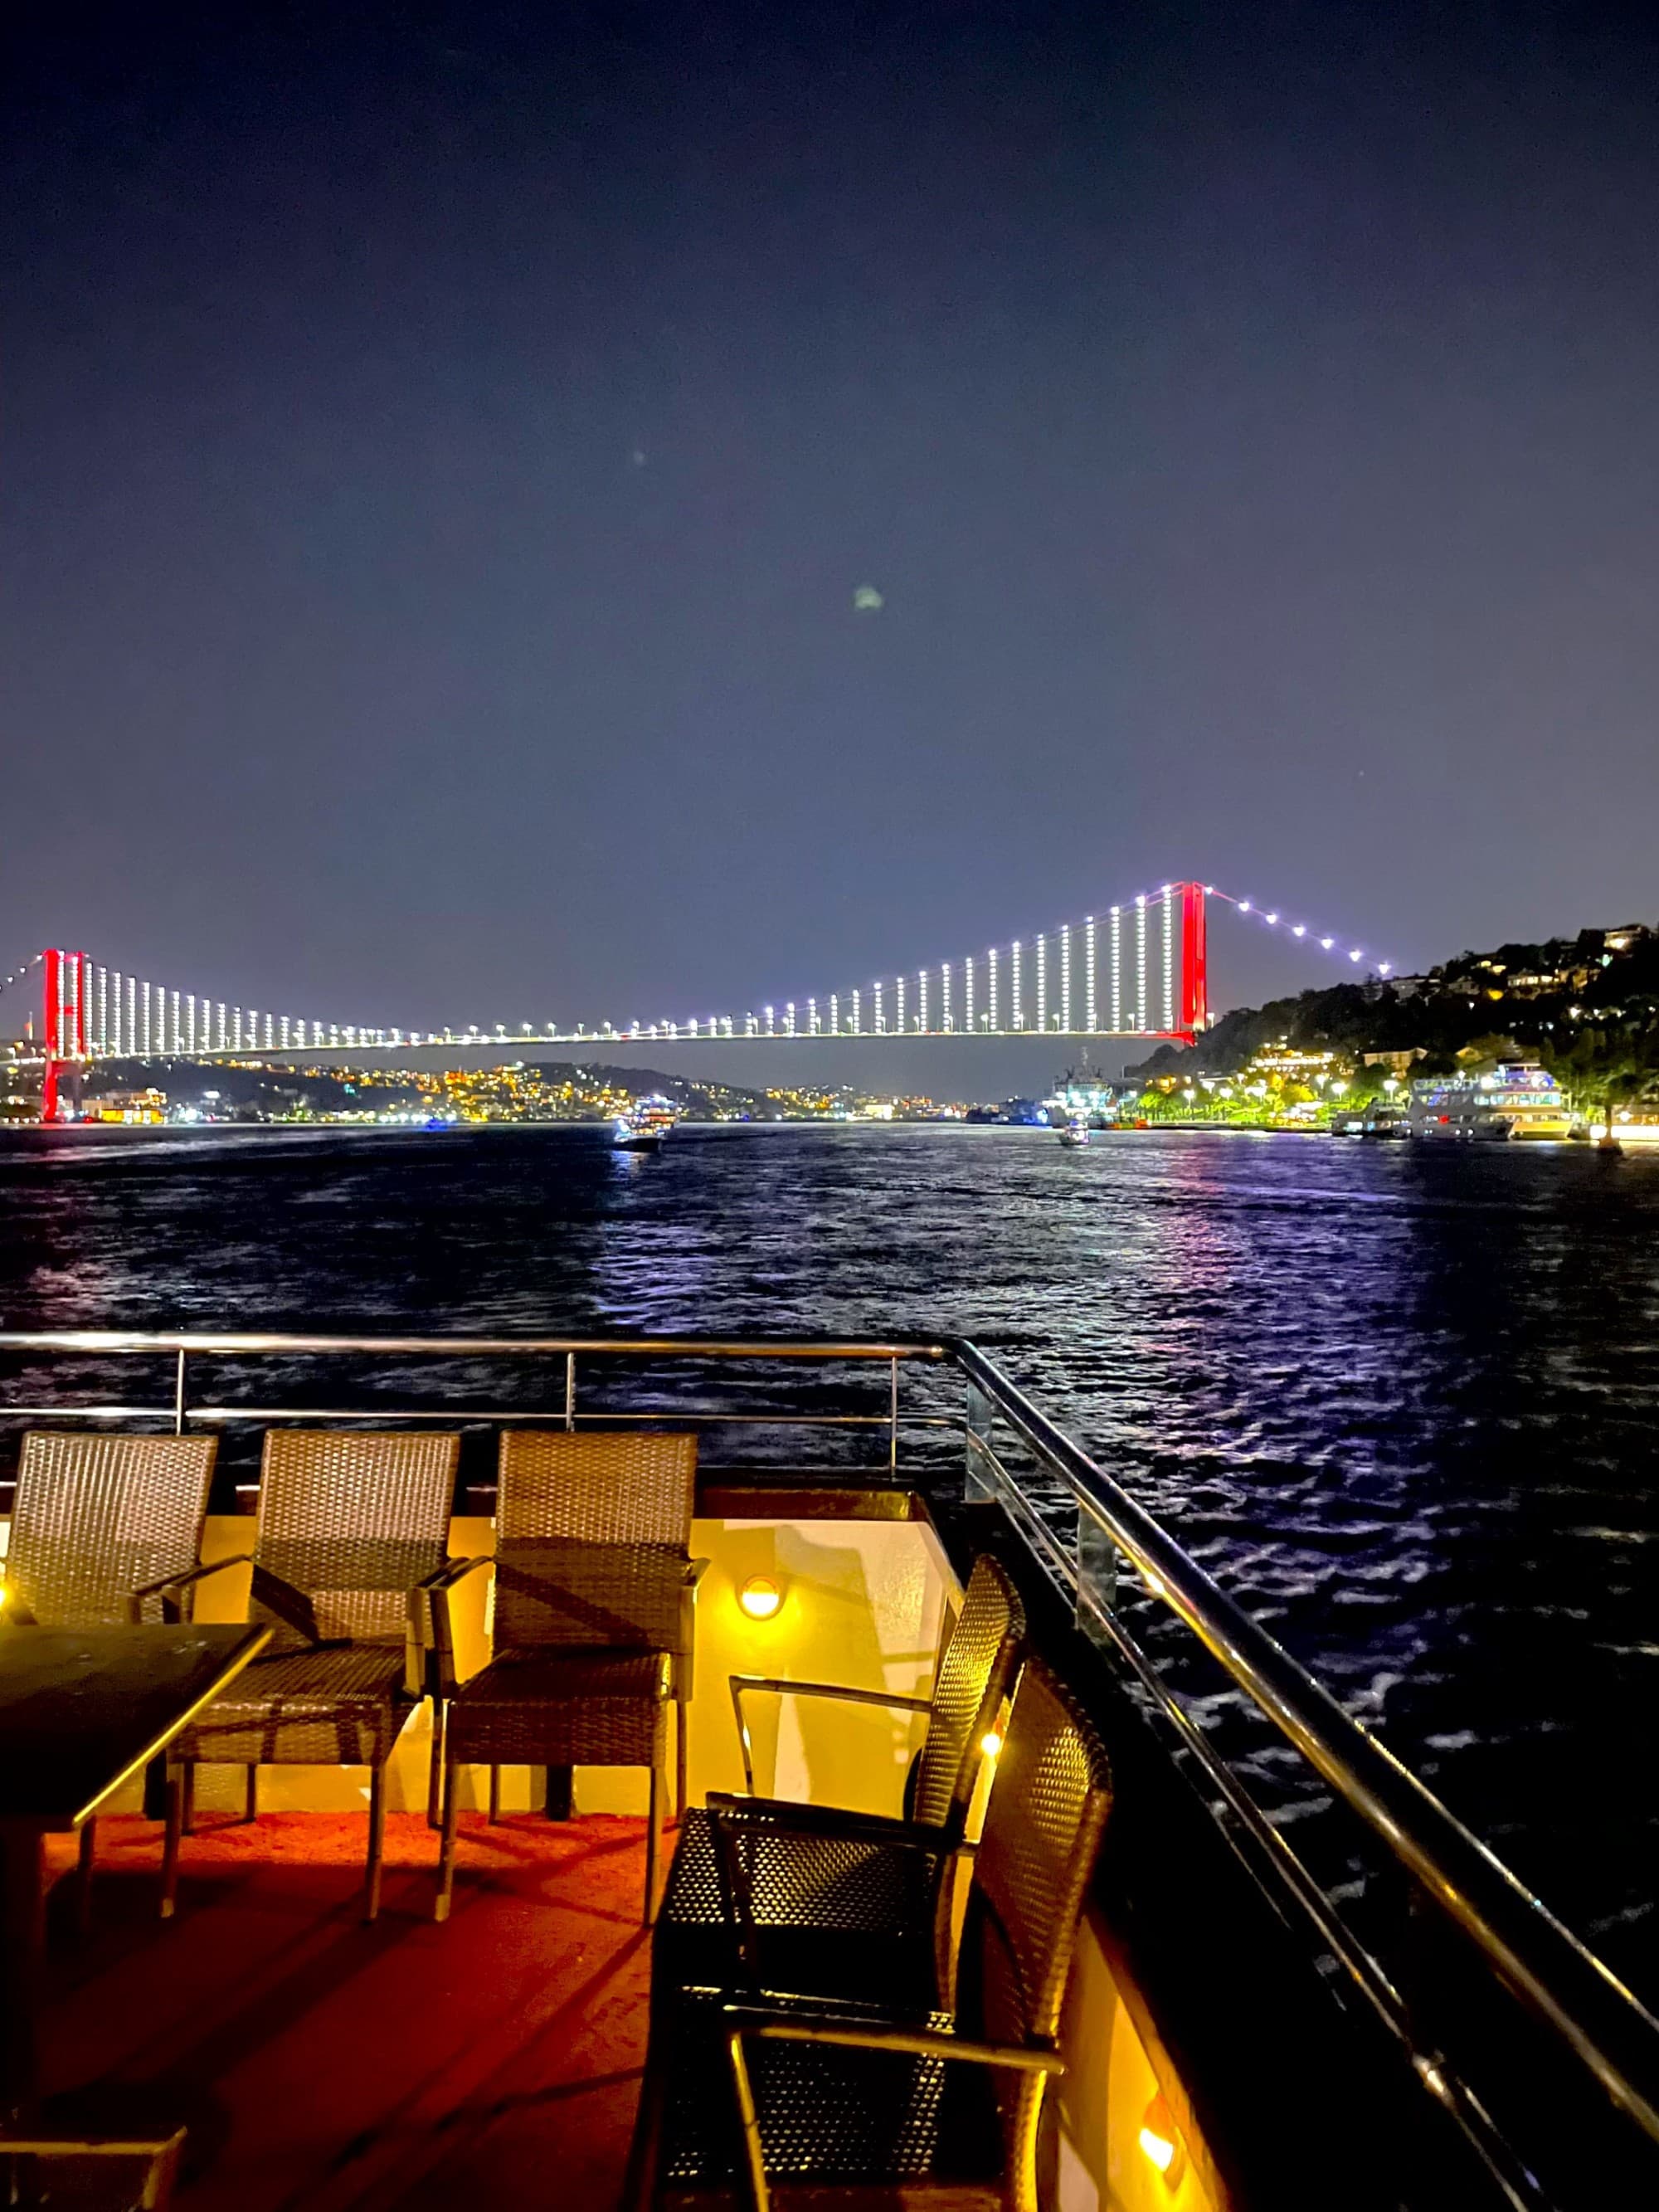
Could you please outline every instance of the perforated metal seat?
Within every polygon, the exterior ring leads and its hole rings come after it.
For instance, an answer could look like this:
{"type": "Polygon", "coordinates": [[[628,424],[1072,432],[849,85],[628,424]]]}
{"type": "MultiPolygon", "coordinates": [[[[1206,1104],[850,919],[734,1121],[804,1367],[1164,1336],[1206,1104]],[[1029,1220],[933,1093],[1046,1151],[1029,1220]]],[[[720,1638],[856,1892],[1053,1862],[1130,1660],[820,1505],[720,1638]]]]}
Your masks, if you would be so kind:
{"type": "Polygon", "coordinates": [[[452,1898],[459,1816],[459,1767],[471,1762],[490,1766],[493,1818],[501,1765],[646,1766],[650,1775],[645,1918],[653,1914],[669,1699],[677,1702],[678,1802],[684,1807],[687,1709],[692,1689],[695,1589],[700,1565],[688,1557],[696,1478],[696,1437],[684,1435],[595,1435],[568,1431],[507,1431],[501,1439],[495,1524],[494,1656],[464,1685],[455,1677],[447,1588],[434,1595],[434,1640],[446,1703],[443,1837],[435,1917],[446,1917],[452,1898]]]}
{"type": "Polygon", "coordinates": [[[427,1588],[443,1577],[459,1444],[459,1435],[275,1430],[265,1437],[251,1594],[251,1615],[272,1624],[272,1644],[174,1748],[185,1780],[180,1813],[170,1818],[164,1911],[170,1909],[179,1833],[189,1826],[189,1784],[197,1763],[234,1763],[246,1767],[246,1818],[255,1817],[257,1769],[262,1765],[366,1764],[371,1771],[365,1917],[378,1912],[384,1831],[386,1764],[410,1708],[426,1692],[427,1588]]]}
{"type": "Polygon", "coordinates": [[[1033,1659],[1022,1673],[988,1807],[952,1974],[956,2001],[905,2014],[874,2001],[836,2005],[811,1996],[686,1990],[680,2021],[706,2032],[678,2039],[670,2064],[653,2039],[630,2181],[632,2201],[706,2211],[735,2203],[761,2212],[889,2212],[897,2205],[927,2212],[1036,2212],[1036,2132],[1048,2077],[1063,2069],[1055,2045],[1078,1920],[1109,1807],[1109,1770],[1096,1731],[1047,1668],[1033,1659]],[[715,2093],[725,2069],[726,2100],[715,2093]]]}
{"type": "MultiPolygon", "coordinates": [[[[758,2045],[750,2062],[758,2101],[768,2113],[788,2115],[769,2130],[769,2183],[778,2207],[817,2202],[789,2187],[790,2166],[800,2162],[803,2190],[862,2188],[880,2191],[879,2205],[924,2202],[932,2212],[1002,2208],[1002,2145],[995,2100],[986,2095],[983,2078],[966,2069],[906,2053],[850,2051],[827,2045],[769,2042],[758,2045]],[[890,2192],[912,2187],[931,2192],[917,2199],[890,2192]],[[956,2192],[943,2199],[936,2193],[944,2184],[956,2192]]],[[[667,2084],[658,2203],[696,2208],[696,2212],[750,2203],[741,2182],[744,2145],[726,2046],[727,2000],[720,1992],[694,1993],[701,2061],[675,2069],[667,2084]]],[[[948,2039],[956,2026],[951,2013],[921,2008],[911,2023],[925,2033],[948,2039]]],[[[772,2014],[811,2021],[815,2003],[769,1996],[772,2014]]]]}
{"type": "Polygon", "coordinates": [[[781,1685],[777,1678],[736,1677],[738,1701],[745,1690],[786,1687],[793,1694],[830,1696],[926,1710],[930,1721],[915,1777],[910,1820],[889,1820],[788,1801],[711,1796],[707,1809],[687,1813],[673,1859],[653,1948],[653,2007],[671,2006],[678,1988],[747,1984],[837,1994],[862,1986],[872,1969],[864,1948],[843,1944],[844,1936],[885,1937],[890,1994],[910,2001],[933,1984],[941,1938],[936,1922],[941,1877],[963,1830],[981,1764],[981,1741],[1001,1712],[1025,1630],[1020,1598],[1000,1566],[988,1556],[977,1559],[941,1657],[931,1699],[900,1699],[821,1684],[781,1685]]]}

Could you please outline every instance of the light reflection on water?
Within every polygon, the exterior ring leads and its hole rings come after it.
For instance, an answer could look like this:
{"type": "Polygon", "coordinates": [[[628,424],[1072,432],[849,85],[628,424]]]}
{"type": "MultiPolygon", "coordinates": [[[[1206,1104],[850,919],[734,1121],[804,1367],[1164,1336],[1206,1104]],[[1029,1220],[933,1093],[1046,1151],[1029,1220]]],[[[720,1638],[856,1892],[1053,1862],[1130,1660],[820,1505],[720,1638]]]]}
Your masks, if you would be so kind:
{"type": "Polygon", "coordinates": [[[0,1315],[8,1327],[112,1326],[972,1334],[1175,1529],[1191,1550],[1651,1996],[1659,1993],[1653,1866],[1659,1787],[1646,1746],[1659,1687],[1659,1522],[1652,1442],[1659,1405],[1659,1158],[1608,1165],[1582,1148],[1370,1146],[1196,1133],[1127,1134],[1069,1153],[1041,1131],[836,1127],[679,1131],[660,1159],[614,1155],[594,1132],[215,1135],[109,1142],[75,1133],[8,1139],[0,1157],[0,1315]]]}

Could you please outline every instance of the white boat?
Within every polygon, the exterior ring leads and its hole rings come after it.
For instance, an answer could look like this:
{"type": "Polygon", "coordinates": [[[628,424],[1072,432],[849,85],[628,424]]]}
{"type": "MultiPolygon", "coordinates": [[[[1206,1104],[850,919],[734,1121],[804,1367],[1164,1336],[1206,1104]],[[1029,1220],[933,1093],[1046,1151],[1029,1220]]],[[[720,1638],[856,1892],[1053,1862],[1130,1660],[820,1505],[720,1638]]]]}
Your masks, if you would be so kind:
{"type": "Polygon", "coordinates": [[[1069,1148],[1086,1147],[1090,1142],[1091,1132],[1088,1119],[1074,1115],[1058,1132],[1060,1146],[1069,1148]]]}
{"type": "Polygon", "coordinates": [[[616,1120],[613,1148],[635,1152],[658,1152],[678,1120],[677,1110],[669,1100],[654,1096],[639,1100],[629,1113],[616,1120]]]}
{"type": "Polygon", "coordinates": [[[1407,1118],[1412,1137],[1434,1140],[1488,1141],[1565,1141],[1583,1132],[1583,1124],[1550,1073],[1535,1062],[1507,1062],[1478,1073],[1413,1081],[1407,1118]]]}

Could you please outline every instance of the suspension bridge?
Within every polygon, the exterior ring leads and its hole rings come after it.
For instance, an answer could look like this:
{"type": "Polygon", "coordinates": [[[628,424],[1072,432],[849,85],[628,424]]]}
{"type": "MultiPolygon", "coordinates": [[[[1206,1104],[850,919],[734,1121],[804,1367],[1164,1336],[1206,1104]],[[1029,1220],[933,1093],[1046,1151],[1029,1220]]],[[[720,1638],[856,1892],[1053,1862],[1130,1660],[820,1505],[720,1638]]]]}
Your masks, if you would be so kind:
{"type": "Polygon", "coordinates": [[[42,1063],[42,1120],[70,1118],[63,1082],[92,1062],[175,1059],[220,1060],[349,1054],[370,1058],[441,1046],[468,1053],[559,1044],[590,1052],[598,1045],[688,1041],[1054,1036],[1191,1041],[1208,1024],[1207,912],[1212,899],[1339,959],[1350,972],[1388,976],[1391,963],[1369,960],[1364,948],[1279,910],[1191,879],[1172,882],[1022,939],[816,996],[761,1005],[742,1012],[589,1023],[493,1023],[426,1029],[356,1024],[256,1008],[140,977],[80,951],[53,946],[33,955],[0,982],[0,990],[40,988],[40,1029],[30,1013],[26,1031],[42,1063]]]}

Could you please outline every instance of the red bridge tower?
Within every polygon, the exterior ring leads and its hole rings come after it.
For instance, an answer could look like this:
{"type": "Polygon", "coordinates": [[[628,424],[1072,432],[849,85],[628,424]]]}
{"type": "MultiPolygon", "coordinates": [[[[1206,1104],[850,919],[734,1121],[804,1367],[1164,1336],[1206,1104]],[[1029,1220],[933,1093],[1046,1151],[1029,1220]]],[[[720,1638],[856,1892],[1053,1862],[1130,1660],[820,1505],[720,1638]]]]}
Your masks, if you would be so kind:
{"type": "Polygon", "coordinates": [[[1189,880],[1173,886],[1173,892],[1180,896],[1182,921],[1179,1032],[1190,1040],[1207,1027],[1206,916],[1206,885],[1189,880]]]}
{"type": "Polygon", "coordinates": [[[64,1074],[76,1075],[87,1057],[86,989],[88,963],[87,954],[49,948],[44,954],[44,1030],[46,1066],[43,1083],[42,1121],[53,1124],[72,1118],[64,1109],[60,1088],[64,1074]]]}

